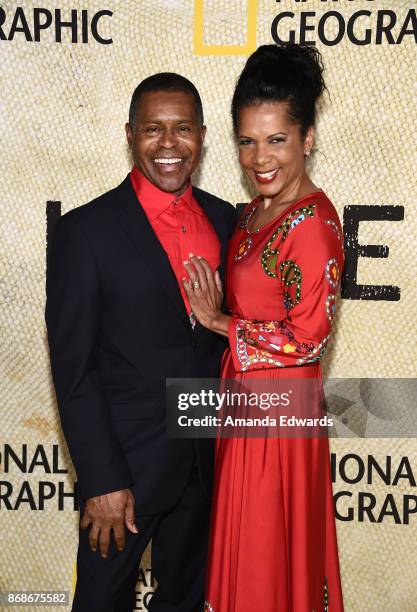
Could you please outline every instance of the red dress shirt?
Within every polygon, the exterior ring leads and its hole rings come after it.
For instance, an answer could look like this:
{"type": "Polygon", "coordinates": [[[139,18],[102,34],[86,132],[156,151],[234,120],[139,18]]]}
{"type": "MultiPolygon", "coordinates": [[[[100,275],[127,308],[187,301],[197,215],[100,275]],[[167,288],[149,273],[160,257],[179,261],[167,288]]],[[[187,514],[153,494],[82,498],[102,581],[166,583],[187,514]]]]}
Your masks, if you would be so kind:
{"type": "Polygon", "coordinates": [[[179,196],[162,191],[145,178],[143,174],[134,166],[130,175],[133,188],[158,239],[166,253],[178,282],[187,311],[190,316],[191,311],[182,282],[183,277],[188,278],[188,274],[183,266],[183,262],[189,259],[189,253],[202,256],[207,260],[214,272],[220,264],[220,243],[216,233],[205,213],[193,195],[191,182],[183,194],[179,196]]]}

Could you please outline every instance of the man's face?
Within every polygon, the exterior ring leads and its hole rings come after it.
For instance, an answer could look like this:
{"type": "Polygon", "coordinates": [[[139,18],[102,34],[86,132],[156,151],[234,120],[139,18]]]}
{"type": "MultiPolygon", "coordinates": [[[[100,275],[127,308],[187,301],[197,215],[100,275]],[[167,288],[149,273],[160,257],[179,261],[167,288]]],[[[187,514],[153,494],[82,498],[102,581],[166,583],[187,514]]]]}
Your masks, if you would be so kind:
{"type": "Polygon", "coordinates": [[[137,111],[135,126],[126,125],[126,134],[134,163],[146,178],[160,190],[178,195],[182,194],[186,190],[191,176],[199,162],[206,128],[199,123],[194,98],[191,93],[179,91],[146,92],[140,99],[137,111]]]}

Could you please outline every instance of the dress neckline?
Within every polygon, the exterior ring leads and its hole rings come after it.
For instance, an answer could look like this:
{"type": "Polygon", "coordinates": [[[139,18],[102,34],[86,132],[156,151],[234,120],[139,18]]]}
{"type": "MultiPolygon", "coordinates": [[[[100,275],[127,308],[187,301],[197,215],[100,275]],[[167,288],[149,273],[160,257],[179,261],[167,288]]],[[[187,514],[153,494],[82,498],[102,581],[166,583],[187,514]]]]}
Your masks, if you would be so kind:
{"type": "Polygon", "coordinates": [[[243,228],[249,236],[255,235],[259,233],[270,226],[277,223],[283,216],[294,208],[297,208],[303,200],[319,194],[323,194],[326,193],[322,190],[317,190],[308,194],[307,194],[292,204],[287,207],[280,213],[266,224],[257,229],[253,231],[249,231],[248,225],[253,215],[254,214],[263,198],[262,196],[258,196],[252,201],[252,205],[246,216],[243,228]]]}

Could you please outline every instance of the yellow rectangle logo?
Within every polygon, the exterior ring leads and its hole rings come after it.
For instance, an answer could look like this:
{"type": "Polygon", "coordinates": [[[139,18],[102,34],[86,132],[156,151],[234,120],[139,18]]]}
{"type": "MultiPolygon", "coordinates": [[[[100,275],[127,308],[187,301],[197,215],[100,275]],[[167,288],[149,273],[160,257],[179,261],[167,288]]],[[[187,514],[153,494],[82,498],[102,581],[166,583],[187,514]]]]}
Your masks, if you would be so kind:
{"type": "Polygon", "coordinates": [[[194,0],[194,55],[220,55],[224,56],[239,55],[250,55],[256,48],[257,19],[258,5],[258,0],[247,0],[247,32],[245,45],[204,45],[204,0],[194,0]]]}

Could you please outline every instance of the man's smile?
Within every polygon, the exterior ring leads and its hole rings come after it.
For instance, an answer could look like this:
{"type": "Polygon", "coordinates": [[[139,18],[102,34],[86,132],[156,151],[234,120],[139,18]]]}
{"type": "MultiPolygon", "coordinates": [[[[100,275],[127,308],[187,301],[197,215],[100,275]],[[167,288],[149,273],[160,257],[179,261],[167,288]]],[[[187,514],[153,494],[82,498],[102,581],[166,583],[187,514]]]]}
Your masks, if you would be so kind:
{"type": "Polygon", "coordinates": [[[183,161],[181,157],[158,157],[153,161],[157,164],[178,164],[183,161]]]}
{"type": "Polygon", "coordinates": [[[157,157],[159,158],[154,158],[153,162],[157,165],[158,169],[163,171],[170,172],[174,172],[180,169],[184,162],[184,159],[180,157],[157,157]]]}

